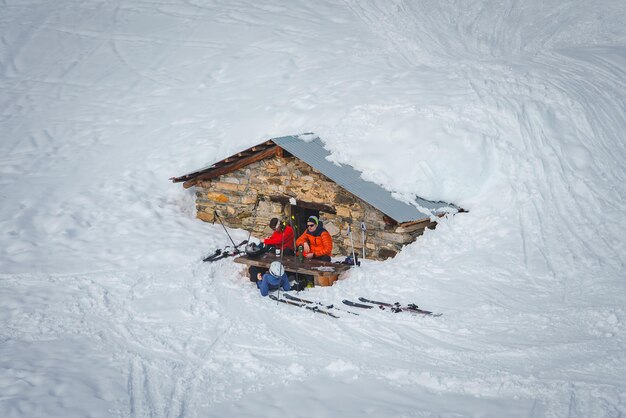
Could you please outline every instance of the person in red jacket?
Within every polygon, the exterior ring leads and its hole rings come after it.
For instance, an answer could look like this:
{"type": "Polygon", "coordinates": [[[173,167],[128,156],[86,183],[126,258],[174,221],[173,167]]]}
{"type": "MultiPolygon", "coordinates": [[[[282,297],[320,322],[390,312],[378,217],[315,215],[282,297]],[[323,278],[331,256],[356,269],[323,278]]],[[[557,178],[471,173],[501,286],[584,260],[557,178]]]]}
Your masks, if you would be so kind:
{"type": "Polygon", "coordinates": [[[284,255],[295,255],[294,248],[294,232],[292,227],[284,222],[280,222],[278,218],[272,218],[269,225],[274,231],[272,235],[264,240],[263,242],[266,247],[271,246],[278,248],[280,248],[284,255]]]}
{"type": "MultiPolygon", "coordinates": [[[[269,225],[274,231],[270,237],[263,240],[260,248],[261,252],[274,251],[274,248],[280,248],[283,254],[289,256],[295,255],[294,246],[294,232],[291,226],[281,221],[277,218],[271,218],[269,225]]],[[[254,282],[258,282],[259,278],[259,274],[263,270],[259,267],[255,266],[250,266],[248,270],[249,272],[250,281],[254,282]]]]}
{"type": "Polygon", "coordinates": [[[303,245],[304,255],[305,257],[311,259],[317,259],[325,261],[331,261],[331,257],[333,245],[331,237],[327,230],[323,228],[322,222],[315,216],[310,216],[307,221],[307,230],[296,240],[296,246],[303,245]]]}

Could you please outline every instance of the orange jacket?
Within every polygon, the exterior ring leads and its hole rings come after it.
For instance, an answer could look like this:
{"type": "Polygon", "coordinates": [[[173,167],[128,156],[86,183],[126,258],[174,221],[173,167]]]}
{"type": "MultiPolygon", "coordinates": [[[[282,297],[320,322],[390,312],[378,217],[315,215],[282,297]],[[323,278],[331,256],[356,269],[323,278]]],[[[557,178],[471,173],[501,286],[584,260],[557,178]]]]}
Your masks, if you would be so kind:
{"type": "Polygon", "coordinates": [[[308,242],[312,253],[314,254],[314,257],[318,257],[326,255],[331,256],[332,252],[333,245],[331,236],[323,227],[321,233],[317,234],[317,230],[313,233],[317,235],[310,234],[307,230],[298,238],[296,242],[296,246],[302,245],[306,242],[308,242]]]}

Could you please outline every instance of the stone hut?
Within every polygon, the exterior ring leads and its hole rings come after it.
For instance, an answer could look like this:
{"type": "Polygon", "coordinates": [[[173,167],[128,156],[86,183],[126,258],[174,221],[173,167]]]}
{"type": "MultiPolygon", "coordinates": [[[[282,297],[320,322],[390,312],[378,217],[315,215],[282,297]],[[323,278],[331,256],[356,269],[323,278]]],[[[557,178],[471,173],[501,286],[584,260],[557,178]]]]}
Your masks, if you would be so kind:
{"type": "Polygon", "coordinates": [[[328,160],[329,153],[319,138],[312,133],[271,139],[213,164],[206,168],[178,177],[171,178],[172,182],[183,182],[184,188],[195,187],[197,216],[202,221],[215,222],[215,211],[227,226],[251,231],[255,237],[266,237],[270,232],[268,224],[271,217],[281,217],[292,224],[298,237],[305,229],[306,218],[312,215],[318,216],[334,240],[333,256],[341,256],[351,254],[351,239],[348,230],[350,224],[355,250],[360,257],[363,253],[363,237],[366,258],[381,260],[395,256],[403,246],[415,240],[426,228],[435,229],[437,216],[457,210],[453,205],[419,199],[412,205],[395,199],[390,192],[371,182],[365,181],[351,166],[334,164],[328,160]]]}

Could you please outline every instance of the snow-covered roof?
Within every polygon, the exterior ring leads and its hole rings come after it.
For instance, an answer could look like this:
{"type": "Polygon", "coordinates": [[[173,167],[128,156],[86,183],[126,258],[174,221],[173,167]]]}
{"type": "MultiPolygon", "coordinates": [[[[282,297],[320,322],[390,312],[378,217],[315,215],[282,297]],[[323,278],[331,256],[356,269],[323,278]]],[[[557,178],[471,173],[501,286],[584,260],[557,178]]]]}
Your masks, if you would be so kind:
{"type": "Polygon", "coordinates": [[[171,178],[175,182],[185,181],[185,187],[190,187],[200,180],[212,178],[240,168],[258,160],[275,155],[282,150],[286,151],[314,168],[332,180],[344,189],[371,205],[399,223],[417,221],[430,218],[431,212],[435,214],[455,206],[442,202],[434,202],[417,197],[414,205],[396,199],[391,192],[376,184],[361,177],[361,173],[348,164],[340,164],[329,161],[330,154],[319,137],[311,134],[286,136],[272,139],[220,161],[210,166],[176,178],[171,178]]]}

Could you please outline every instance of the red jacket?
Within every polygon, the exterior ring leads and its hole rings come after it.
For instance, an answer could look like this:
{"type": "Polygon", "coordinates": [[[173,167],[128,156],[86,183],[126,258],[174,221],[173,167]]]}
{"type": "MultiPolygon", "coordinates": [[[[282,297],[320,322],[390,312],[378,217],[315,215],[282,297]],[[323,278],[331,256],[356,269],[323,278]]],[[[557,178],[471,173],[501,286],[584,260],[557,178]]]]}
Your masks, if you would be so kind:
{"type": "Polygon", "coordinates": [[[282,250],[287,249],[294,250],[294,233],[292,227],[289,225],[285,225],[285,228],[283,232],[277,231],[275,230],[272,235],[268,238],[264,240],[264,244],[267,246],[269,245],[281,248],[282,250]]]}
{"type": "Polygon", "coordinates": [[[321,231],[316,230],[313,234],[309,233],[307,229],[297,240],[296,243],[297,246],[302,245],[306,242],[308,242],[312,253],[314,254],[314,257],[318,257],[326,255],[328,256],[332,256],[332,249],[333,247],[332,238],[328,232],[325,229],[321,228],[321,231]]]}

